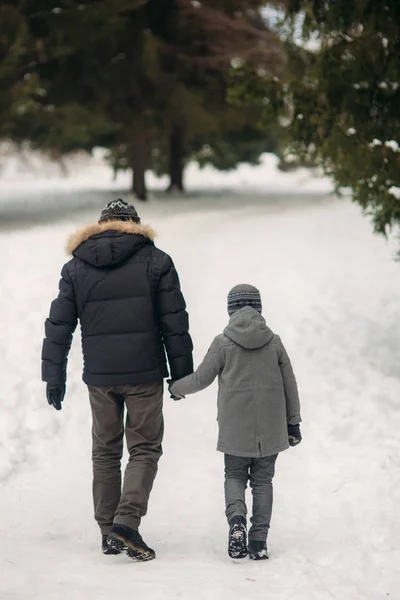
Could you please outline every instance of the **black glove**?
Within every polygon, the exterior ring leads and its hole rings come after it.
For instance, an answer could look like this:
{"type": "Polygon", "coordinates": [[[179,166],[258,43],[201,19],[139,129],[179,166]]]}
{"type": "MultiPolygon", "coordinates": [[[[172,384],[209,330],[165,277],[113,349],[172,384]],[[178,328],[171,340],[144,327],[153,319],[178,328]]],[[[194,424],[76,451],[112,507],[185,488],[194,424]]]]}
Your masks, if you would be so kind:
{"type": "Polygon", "coordinates": [[[64,398],[66,389],[66,384],[53,384],[47,383],[46,394],[48,403],[53,406],[57,410],[61,410],[62,406],[62,402],[64,398]]]}
{"type": "Polygon", "coordinates": [[[298,424],[294,425],[288,424],[288,431],[289,443],[291,447],[298,445],[302,440],[302,438],[300,430],[300,425],[298,424]]]}
{"type": "Polygon", "coordinates": [[[186,397],[184,396],[178,396],[172,393],[171,388],[173,384],[174,384],[176,380],[169,379],[167,380],[168,386],[168,390],[170,394],[171,399],[177,401],[182,399],[186,397]]]}

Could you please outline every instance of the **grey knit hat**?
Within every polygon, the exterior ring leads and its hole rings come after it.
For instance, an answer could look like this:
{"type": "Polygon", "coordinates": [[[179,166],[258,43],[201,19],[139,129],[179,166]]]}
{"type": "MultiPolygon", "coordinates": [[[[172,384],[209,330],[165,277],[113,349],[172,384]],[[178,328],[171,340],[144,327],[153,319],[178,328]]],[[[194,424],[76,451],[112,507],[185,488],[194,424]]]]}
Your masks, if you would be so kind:
{"type": "Polygon", "coordinates": [[[134,206],[127,203],[123,199],[118,199],[111,202],[102,210],[99,222],[115,219],[113,220],[130,220],[140,224],[140,219],[134,206]]]}
{"type": "Polygon", "coordinates": [[[231,289],[228,295],[228,312],[230,316],[235,312],[246,306],[252,307],[260,313],[262,312],[262,305],[260,292],[256,287],[246,284],[240,284],[231,289]]]}

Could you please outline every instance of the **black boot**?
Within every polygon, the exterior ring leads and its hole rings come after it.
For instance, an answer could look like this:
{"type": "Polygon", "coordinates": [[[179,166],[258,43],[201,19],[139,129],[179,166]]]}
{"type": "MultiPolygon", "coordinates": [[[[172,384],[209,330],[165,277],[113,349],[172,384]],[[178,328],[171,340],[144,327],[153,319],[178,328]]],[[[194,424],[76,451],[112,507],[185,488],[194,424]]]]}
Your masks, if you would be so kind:
{"type": "Polygon", "coordinates": [[[108,535],[106,535],[108,534],[102,535],[102,548],[103,554],[108,555],[116,555],[121,553],[121,551],[108,545],[107,541],[108,535]]]}
{"type": "Polygon", "coordinates": [[[247,548],[247,523],[245,517],[237,516],[231,519],[229,523],[230,530],[229,531],[228,554],[232,559],[241,559],[246,557],[248,553],[247,548]]]}
{"type": "Polygon", "coordinates": [[[249,542],[248,550],[249,554],[249,558],[253,560],[264,560],[268,559],[267,545],[266,542],[253,540],[249,542]]]}
{"type": "Polygon", "coordinates": [[[132,559],[140,562],[152,560],[156,557],[154,550],[150,548],[146,545],[138,531],[123,525],[114,524],[107,540],[108,545],[121,552],[125,551],[128,557],[132,559]]]}

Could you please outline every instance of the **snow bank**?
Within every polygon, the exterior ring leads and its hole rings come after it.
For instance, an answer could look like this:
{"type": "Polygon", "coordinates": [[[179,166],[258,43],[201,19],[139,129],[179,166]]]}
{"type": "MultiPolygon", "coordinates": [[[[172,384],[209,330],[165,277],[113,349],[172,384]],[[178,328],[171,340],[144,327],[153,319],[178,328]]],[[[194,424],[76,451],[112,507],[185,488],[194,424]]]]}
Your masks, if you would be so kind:
{"type": "MultiPolygon", "coordinates": [[[[97,148],[92,158],[85,154],[78,154],[65,160],[65,165],[68,175],[63,176],[59,165],[38,154],[27,152],[17,155],[7,146],[3,144],[0,149],[0,203],[10,195],[14,196],[22,191],[31,193],[33,189],[52,192],[56,190],[63,190],[67,191],[81,189],[107,190],[112,189],[130,189],[131,173],[120,173],[115,181],[113,175],[104,158],[105,151],[97,148]]],[[[237,193],[250,192],[283,193],[330,193],[333,189],[332,183],[315,170],[301,169],[285,174],[277,168],[278,160],[274,154],[264,154],[261,159],[261,165],[256,167],[242,164],[235,171],[221,172],[209,167],[201,169],[195,164],[190,164],[185,172],[189,192],[203,190],[228,189],[237,193]]],[[[167,189],[167,177],[158,178],[149,171],[147,177],[149,188],[156,191],[167,189]]]]}

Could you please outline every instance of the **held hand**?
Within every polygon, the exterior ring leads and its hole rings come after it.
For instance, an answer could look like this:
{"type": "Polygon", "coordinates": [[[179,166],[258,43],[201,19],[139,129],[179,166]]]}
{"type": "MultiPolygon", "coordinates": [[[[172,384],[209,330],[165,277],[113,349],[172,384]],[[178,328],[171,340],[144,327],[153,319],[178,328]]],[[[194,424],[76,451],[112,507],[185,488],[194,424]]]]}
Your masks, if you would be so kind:
{"type": "Polygon", "coordinates": [[[298,424],[294,425],[288,424],[288,429],[289,445],[293,447],[298,445],[302,440],[302,436],[300,430],[300,425],[298,424]]]}
{"type": "Polygon", "coordinates": [[[51,384],[47,383],[46,394],[48,403],[54,407],[58,411],[62,409],[62,402],[64,398],[65,394],[66,388],[65,384],[51,384]]]}
{"type": "Polygon", "coordinates": [[[171,399],[175,400],[173,401],[178,401],[184,398],[185,398],[185,396],[177,395],[177,394],[172,392],[172,387],[175,382],[175,381],[170,379],[166,381],[169,385],[168,384],[168,388],[170,395],[171,399]]]}

